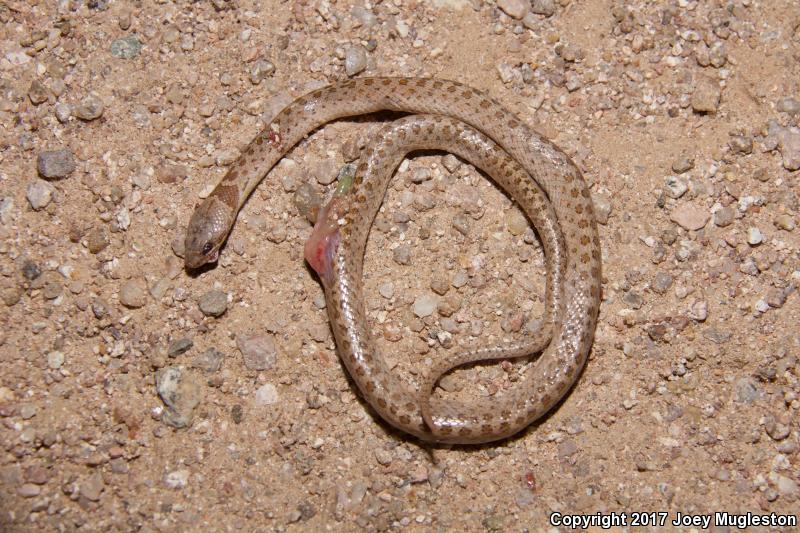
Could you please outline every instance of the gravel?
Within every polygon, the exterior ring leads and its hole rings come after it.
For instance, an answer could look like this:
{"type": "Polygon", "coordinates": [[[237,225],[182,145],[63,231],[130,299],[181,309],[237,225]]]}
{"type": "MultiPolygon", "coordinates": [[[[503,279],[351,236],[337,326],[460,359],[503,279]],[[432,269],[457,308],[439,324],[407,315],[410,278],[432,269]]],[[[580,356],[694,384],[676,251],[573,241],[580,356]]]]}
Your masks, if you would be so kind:
{"type": "MultiPolygon", "coordinates": [[[[0,379],[2,530],[182,530],[194,523],[218,523],[232,530],[509,530],[519,522],[532,531],[546,530],[551,509],[590,515],[606,505],[637,509],[741,505],[779,514],[794,513],[798,497],[797,292],[800,281],[796,136],[800,114],[796,35],[769,2],[665,2],[581,0],[382,2],[286,2],[123,2],[95,0],[83,2],[9,2],[0,19],[11,35],[3,41],[0,157],[0,286],[2,375],[0,379]],[[185,226],[197,198],[206,198],[229,164],[286,103],[331,81],[358,79],[376,73],[456,78],[485,91],[562,148],[584,172],[600,224],[603,302],[585,375],[541,424],[497,445],[437,447],[435,463],[406,436],[383,424],[347,377],[331,338],[323,289],[303,262],[302,243],[342,161],[356,161],[391,113],[335,121],[300,140],[249,198],[218,263],[193,272],[182,267],[185,226]],[[26,190],[37,177],[53,186],[48,203],[35,211],[26,190]],[[219,290],[223,315],[210,319],[197,304],[212,289],[219,290]],[[122,286],[138,279],[145,304],[138,309],[122,303],[122,286]],[[268,337],[251,363],[236,347],[247,335],[268,337]],[[700,222],[670,220],[688,205],[700,222]],[[74,168],[54,156],[69,150],[74,168]],[[171,389],[165,386],[164,373],[178,373],[171,389]],[[348,72],[348,50],[359,70],[348,72]],[[701,484],[704,494],[678,488],[701,484]],[[318,181],[317,169],[334,169],[318,181]]],[[[523,341],[545,314],[542,248],[514,205],[472,165],[438,151],[419,151],[399,166],[370,236],[364,272],[364,311],[380,357],[393,376],[413,392],[432,367],[451,355],[523,341]],[[408,246],[410,265],[400,267],[392,257],[397,246],[408,246]]],[[[538,382],[540,364],[520,359],[457,368],[440,381],[437,400],[491,405],[538,382]]],[[[288,142],[286,122],[267,142],[288,142]]]]}

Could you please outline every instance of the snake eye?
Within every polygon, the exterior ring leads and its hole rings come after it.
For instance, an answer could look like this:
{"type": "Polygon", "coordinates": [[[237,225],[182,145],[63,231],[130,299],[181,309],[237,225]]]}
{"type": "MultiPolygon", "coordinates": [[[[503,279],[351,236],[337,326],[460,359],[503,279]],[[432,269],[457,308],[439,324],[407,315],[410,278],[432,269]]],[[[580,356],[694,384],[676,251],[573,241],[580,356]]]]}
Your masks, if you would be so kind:
{"type": "Polygon", "coordinates": [[[207,242],[203,245],[202,252],[205,255],[211,252],[213,248],[213,244],[211,242],[207,242]]]}

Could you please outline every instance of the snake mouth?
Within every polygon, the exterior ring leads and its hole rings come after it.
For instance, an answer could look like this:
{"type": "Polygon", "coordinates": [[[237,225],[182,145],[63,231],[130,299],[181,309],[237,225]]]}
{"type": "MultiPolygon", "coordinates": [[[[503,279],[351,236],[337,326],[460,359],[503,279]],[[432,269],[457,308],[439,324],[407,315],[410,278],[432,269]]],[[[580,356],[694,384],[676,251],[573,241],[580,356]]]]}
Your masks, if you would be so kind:
{"type": "Polygon", "coordinates": [[[208,264],[211,264],[217,262],[219,257],[219,249],[217,249],[205,255],[186,254],[184,261],[186,268],[192,270],[198,269],[208,264]]]}

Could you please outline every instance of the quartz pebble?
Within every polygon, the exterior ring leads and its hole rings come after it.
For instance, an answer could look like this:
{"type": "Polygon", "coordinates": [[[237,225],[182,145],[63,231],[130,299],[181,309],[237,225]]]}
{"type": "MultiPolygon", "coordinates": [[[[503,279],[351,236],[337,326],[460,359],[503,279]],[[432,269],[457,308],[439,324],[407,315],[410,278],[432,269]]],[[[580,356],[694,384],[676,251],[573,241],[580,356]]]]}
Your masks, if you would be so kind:
{"type": "Polygon", "coordinates": [[[361,72],[366,69],[367,61],[367,53],[365,48],[359,44],[348,48],[345,54],[345,71],[348,76],[353,76],[361,72]]]}
{"type": "Polygon", "coordinates": [[[748,244],[754,246],[762,243],[763,239],[763,236],[760,230],[756,227],[749,227],[747,233],[747,240],[748,244]]]}
{"type": "Polygon", "coordinates": [[[255,404],[258,406],[263,406],[272,405],[278,402],[279,398],[278,392],[273,384],[267,383],[258,388],[255,393],[255,404]]]}
{"type": "Polygon", "coordinates": [[[55,188],[52,184],[40,179],[35,179],[29,183],[26,190],[26,197],[32,209],[37,211],[46,207],[51,201],[55,188]]]}
{"type": "Polygon", "coordinates": [[[432,294],[425,294],[418,297],[411,308],[416,316],[422,318],[429,316],[435,311],[439,302],[438,297],[432,294]]]}
{"type": "Polygon", "coordinates": [[[164,482],[165,486],[171,489],[184,489],[188,484],[190,473],[189,469],[180,469],[166,473],[164,477],[164,482]]]}
{"type": "Polygon", "coordinates": [[[681,179],[676,176],[671,176],[665,179],[665,186],[667,194],[670,198],[677,199],[681,197],[688,189],[688,185],[681,179]]]}

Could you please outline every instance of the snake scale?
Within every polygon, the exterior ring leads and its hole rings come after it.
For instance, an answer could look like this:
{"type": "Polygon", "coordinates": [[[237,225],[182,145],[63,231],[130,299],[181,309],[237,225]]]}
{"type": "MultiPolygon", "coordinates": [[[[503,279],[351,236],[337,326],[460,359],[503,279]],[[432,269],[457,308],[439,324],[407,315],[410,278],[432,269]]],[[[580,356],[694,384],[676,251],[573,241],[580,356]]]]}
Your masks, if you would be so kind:
{"type": "Polygon", "coordinates": [[[242,206],[258,183],[289,149],[318,127],[335,119],[386,110],[417,114],[389,125],[382,140],[372,145],[359,164],[352,190],[335,198],[323,210],[306,249],[306,257],[319,274],[325,288],[328,312],[341,358],[366,400],[388,423],[423,440],[450,443],[481,443],[501,439],[516,433],[550,410],[577,380],[591,346],[599,308],[601,276],[600,244],[589,193],[581,173],[569,157],[484,93],[459,83],[434,78],[359,78],[315,90],[288,105],[253,140],[208,197],[197,206],[188,224],[185,246],[185,264],[190,270],[216,260],[242,206]],[[370,225],[382,201],[391,173],[407,151],[422,148],[437,148],[452,151],[487,171],[518,203],[535,224],[542,237],[548,263],[547,316],[539,333],[521,343],[450,356],[433,368],[416,393],[409,391],[400,379],[391,373],[373,345],[361,295],[363,254],[370,225]],[[495,401],[480,404],[433,398],[431,390],[442,373],[467,362],[525,355],[545,349],[526,371],[522,380],[495,401]]]}

